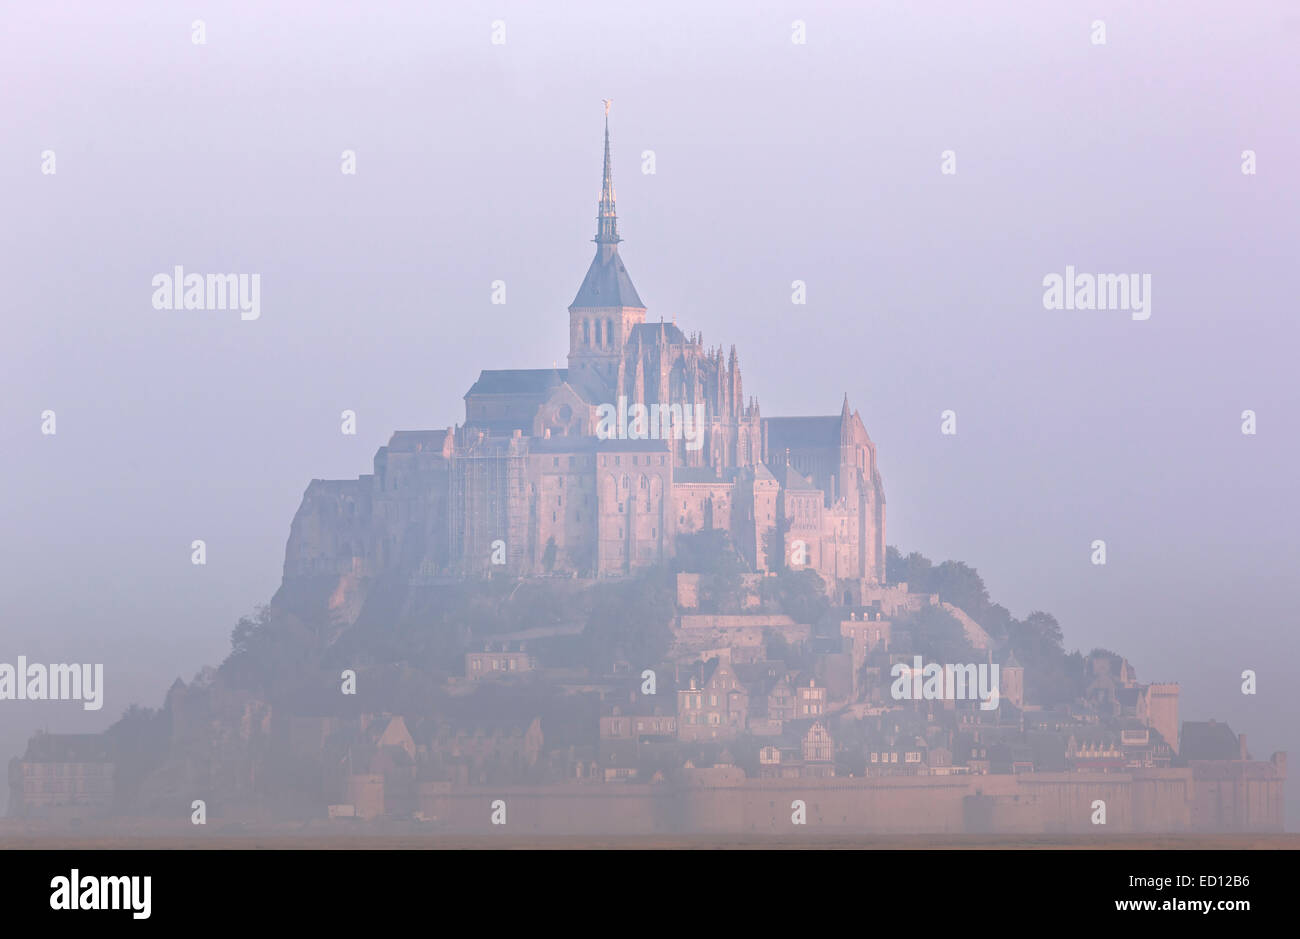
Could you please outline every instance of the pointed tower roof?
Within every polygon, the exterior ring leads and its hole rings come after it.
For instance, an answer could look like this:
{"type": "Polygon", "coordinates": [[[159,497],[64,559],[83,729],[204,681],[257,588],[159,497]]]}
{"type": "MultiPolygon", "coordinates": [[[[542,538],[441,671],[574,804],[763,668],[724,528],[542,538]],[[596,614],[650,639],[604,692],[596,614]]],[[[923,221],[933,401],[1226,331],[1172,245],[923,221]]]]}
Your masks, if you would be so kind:
{"type": "Polygon", "coordinates": [[[645,308],[618,253],[617,245],[622,240],[618,234],[608,120],[610,100],[605,100],[605,131],[602,191],[598,209],[596,237],[597,250],[589,269],[570,309],[583,308],[618,307],[645,308]]]}
{"type": "Polygon", "coordinates": [[[847,396],[847,392],[845,392],[839,420],[840,442],[842,447],[852,439],[852,413],[850,409],[847,396]]]}
{"type": "Polygon", "coordinates": [[[599,244],[618,244],[622,239],[618,236],[614,186],[612,178],[612,166],[608,118],[611,101],[606,99],[605,106],[604,159],[601,197],[597,216],[598,228],[594,241],[599,244]]]}

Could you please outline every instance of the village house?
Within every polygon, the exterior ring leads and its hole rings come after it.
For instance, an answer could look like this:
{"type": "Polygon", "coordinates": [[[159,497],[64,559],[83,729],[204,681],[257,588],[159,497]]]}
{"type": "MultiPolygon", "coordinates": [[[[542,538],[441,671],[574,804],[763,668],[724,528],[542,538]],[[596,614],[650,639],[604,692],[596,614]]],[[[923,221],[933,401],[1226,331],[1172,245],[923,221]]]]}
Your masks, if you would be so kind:
{"type": "Polygon", "coordinates": [[[748,703],[748,692],[740,682],[733,666],[722,658],[714,658],[705,663],[696,676],[690,677],[688,686],[678,690],[677,736],[679,740],[688,741],[719,739],[733,737],[744,731],[747,725],[748,703]]]}
{"type": "Polygon", "coordinates": [[[466,678],[473,681],[491,678],[500,678],[534,671],[536,667],[535,659],[527,653],[524,643],[499,642],[485,644],[484,651],[466,653],[466,678]]]}
{"type": "Polygon", "coordinates": [[[87,817],[107,812],[113,804],[115,767],[109,752],[107,738],[99,734],[51,734],[42,732],[31,738],[22,757],[11,759],[9,767],[10,801],[9,815],[20,817],[87,817]]]}

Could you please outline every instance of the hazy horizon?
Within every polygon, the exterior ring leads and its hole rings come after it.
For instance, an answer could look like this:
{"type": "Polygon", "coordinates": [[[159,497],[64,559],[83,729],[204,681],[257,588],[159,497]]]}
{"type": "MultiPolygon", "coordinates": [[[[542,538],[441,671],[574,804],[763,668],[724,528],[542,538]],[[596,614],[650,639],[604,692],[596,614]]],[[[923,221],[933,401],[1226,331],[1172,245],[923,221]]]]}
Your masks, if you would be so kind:
{"type": "MultiPolygon", "coordinates": [[[[170,4],[26,6],[6,14],[0,72],[11,93],[0,164],[10,223],[1,237],[10,288],[4,358],[0,661],[104,662],[105,706],[0,701],[0,758],[17,755],[33,730],[102,731],[132,702],[158,707],[169,684],[225,657],[234,622],[276,591],[292,514],[311,478],[356,478],[394,431],[463,423],[463,396],[482,369],[563,366],[570,304],[589,262],[600,179],[603,98],[613,98],[610,122],[623,258],[653,322],[661,318],[738,351],[746,387],[768,416],[837,413],[845,392],[878,446],[891,546],[970,564],[1015,616],[1046,609],[1059,618],[1068,648],[1120,651],[1144,680],[1181,683],[1180,720],[1226,720],[1261,760],[1277,749],[1297,753],[1296,490],[1295,262],[1300,150],[1300,11],[1277,1],[1229,11],[1205,2],[1035,10],[1018,3],[853,9],[838,3],[551,7],[505,2],[490,10],[383,3],[358,15],[335,3],[177,8],[170,4]],[[261,316],[153,309],[151,278],[178,265],[193,271],[261,273],[261,316]],[[1152,313],[1044,310],[1042,279],[1066,269],[1152,275],[1152,313]],[[338,433],[342,409],[357,411],[356,437],[338,433]],[[207,566],[190,565],[191,540],[207,541],[207,566]],[[1259,672],[1258,695],[1240,693],[1245,668],[1259,672]],[[43,410],[57,411],[58,435],[40,434],[43,410]],[[1092,540],[1107,541],[1107,565],[1090,564],[1092,540]],[[1090,21],[1106,21],[1106,45],[1089,43],[1090,21]],[[790,43],[792,20],[807,22],[807,45],[790,43]],[[1258,153],[1258,174],[1241,173],[1242,150],[1258,153]],[[807,305],[791,304],[791,281],[807,283],[807,305]],[[1258,434],[1240,433],[1244,409],[1258,414],[1258,434]],[[357,175],[340,173],[342,151],[356,151],[357,175]],[[958,434],[939,433],[946,409],[957,412],[958,434]],[[940,173],[942,151],[956,151],[957,174],[940,173]],[[193,19],[206,21],[207,44],[191,44],[193,19]],[[505,45],[489,42],[494,19],[506,22],[505,45]],[[41,174],[44,150],[56,151],[57,174],[41,174]],[[496,279],[509,287],[505,306],[489,299],[496,279]]],[[[1300,819],[1300,790],[1289,786],[1289,829],[1300,819]]]]}

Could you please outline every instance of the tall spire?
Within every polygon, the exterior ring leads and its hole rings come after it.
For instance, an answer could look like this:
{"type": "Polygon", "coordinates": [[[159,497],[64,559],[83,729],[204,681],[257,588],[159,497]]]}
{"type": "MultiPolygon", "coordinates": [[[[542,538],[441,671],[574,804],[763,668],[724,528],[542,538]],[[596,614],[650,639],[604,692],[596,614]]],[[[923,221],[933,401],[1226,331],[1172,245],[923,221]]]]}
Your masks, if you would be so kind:
{"type": "Polygon", "coordinates": [[[595,256],[570,310],[590,308],[618,308],[644,310],[644,305],[632,284],[618,252],[619,237],[617,227],[608,118],[610,99],[605,99],[605,142],[602,192],[598,211],[595,256]]]}
{"type": "Polygon", "coordinates": [[[602,191],[597,220],[598,224],[597,234],[593,240],[597,243],[614,245],[621,241],[617,231],[617,221],[615,205],[615,192],[612,176],[612,167],[608,117],[612,99],[604,99],[605,115],[604,159],[602,191]]]}

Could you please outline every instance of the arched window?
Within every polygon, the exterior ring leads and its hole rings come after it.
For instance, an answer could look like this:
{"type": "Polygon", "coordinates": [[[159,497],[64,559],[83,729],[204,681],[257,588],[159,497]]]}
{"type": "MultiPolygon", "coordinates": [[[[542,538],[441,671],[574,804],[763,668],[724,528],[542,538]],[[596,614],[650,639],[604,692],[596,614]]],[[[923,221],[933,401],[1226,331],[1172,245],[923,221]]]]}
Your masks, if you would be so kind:
{"type": "Polygon", "coordinates": [[[596,322],[595,337],[595,344],[598,348],[602,346],[602,321],[598,320],[596,322]]]}
{"type": "Polygon", "coordinates": [[[606,336],[608,344],[612,346],[613,344],[613,329],[612,320],[606,320],[606,336]]]}
{"type": "Polygon", "coordinates": [[[582,324],[583,330],[583,344],[586,346],[590,346],[591,341],[590,328],[590,321],[584,320],[582,324]]]}

